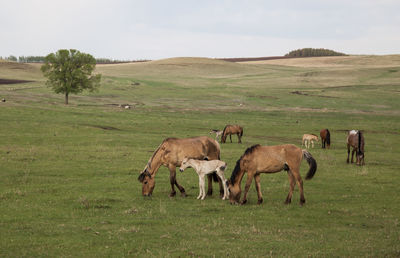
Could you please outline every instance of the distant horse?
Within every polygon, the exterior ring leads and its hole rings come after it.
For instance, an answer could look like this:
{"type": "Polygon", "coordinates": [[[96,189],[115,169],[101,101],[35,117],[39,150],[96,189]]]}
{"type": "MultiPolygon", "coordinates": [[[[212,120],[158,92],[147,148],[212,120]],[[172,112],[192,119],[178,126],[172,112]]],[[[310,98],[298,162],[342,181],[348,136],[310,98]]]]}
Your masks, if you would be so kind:
{"type": "Polygon", "coordinates": [[[221,139],[221,143],[225,143],[227,135],[229,135],[231,143],[232,143],[232,139],[231,136],[232,134],[236,134],[238,137],[238,143],[241,143],[241,138],[243,135],[243,128],[239,125],[226,125],[223,131],[221,139]]]}
{"type": "Polygon", "coordinates": [[[329,150],[330,146],[330,133],[328,129],[323,129],[320,131],[320,135],[322,144],[322,148],[323,148],[327,147],[329,150]]]}
{"type": "Polygon", "coordinates": [[[349,163],[350,147],[352,147],[353,148],[351,156],[351,163],[353,163],[353,160],[354,152],[358,152],[356,154],[356,164],[359,165],[363,165],[365,164],[364,157],[364,148],[365,144],[364,137],[361,131],[353,130],[352,130],[348,132],[347,141],[347,153],[348,151],[347,163],[349,163]]]}
{"type": "Polygon", "coordinates": [[[223,132],[223,131],[215,129],[213,129],[208,133],[211,134],[215,133],[216,137],[215,135],[215,140],[219,141],[218,140],[220,136],[221,138],[221,136],[223,132]]]}
{"type": "MultiPolygon", "coordinates": [[[[170,197],[172,197],[176,194],[174,186],[175,184],[180,191],[182,196],[186,196],[184,188],[180,185],[178,183],[176,179],[176,167],[179,167],[185,158],[189,158],[201,160],[220,160],[220,147],[217,141],[206,136],[187,138],[182,139],[174,138],[169,138],[165,139],[152,155],[144,169],[139,175],[138,179],[142,184],[142,196],[151,196],[152,193],[155,187],[155,177],[156,173],[162,164],[170,170],[170,178],[171,190],[170,197]]],[[[212,176],[208,175],[208,194],[212,195],[212,176]]],[[[220,181],[220,194],[223,195],[223,187],[220,181]]]]}
{"type": "Polygon", "coordinates": [[[312,144],[312,148],[314,148],[314,141],[319,141],[318,136],[314,134],[304,134],[302,138],[302,147],[304,144],[307,149],[310,147],[310,143],[312,144]]]}
{"type": "Polygon", "coordinates": [[[279,172],[283,170],[287,171],[289,177],[290,189],[285,204],[291,203],[291,199],[296,181],[300,191],[300,203],[302,206],[305,202],[303,190],[303,182],[300,173],[300,167],[302,159],[306,159],[309,165],[309,170],[306,177],[307,180],[313,177],[317,169],[317,164],[315,160],[307,150],[303,150],[296,146],[291,144],[272,146],[262,146],[258,144],[247,149],[237,162],[230,179],[228,181],[229,196],[231,204],[239,203],[241,192],[241,181],[246,171],[247,173],[247,179],[243,199],[241,203],[244,204],[247,202],[247,195],[254,176],[255,180],[255,185],[258,196],[258,205],[263,202],[260,183],[260,173],[272,173],[279,172]]]}
{"type": "Polygon", "coordinates": [[[226,184],[226,180],[224,176],[224,171],[228,165],[224,162],[219,160],[213,160],[209,161],[203,160],[197,160],[185,158],[182,162],[179,170],[182,172],[189,167],[193,168],[199,176],[199,194],[197,198],[198,199],[204,200],[206,196],[205,187],[205,175],[216,172],[216,173],[221,179],[224,190],[224,194],[222,198],[224,200],[228,198],[228,193],[226,184]]]}

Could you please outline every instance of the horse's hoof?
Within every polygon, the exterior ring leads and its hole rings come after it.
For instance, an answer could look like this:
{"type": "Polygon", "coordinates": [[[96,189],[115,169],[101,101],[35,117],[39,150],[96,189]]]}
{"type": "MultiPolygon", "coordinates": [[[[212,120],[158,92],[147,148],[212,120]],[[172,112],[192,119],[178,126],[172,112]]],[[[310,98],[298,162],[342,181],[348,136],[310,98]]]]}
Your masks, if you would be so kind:
{"type": "Polygon", "coordinates": [[[212,191],[208,191],[207,194],[207,196],[212,196],[212,191]]]}
{"type": "Polygon", "coordinates": [[[300,206],[303,206],[305,204],[305,200],[300,200],[300,206]]]}
{"type": "Polygon", "coordinates": [[[283,203],[287,205],[291,203],[291,201],[292,200],[288,199],[283,203]]]}
{"type": "Polygon", "coordinates": [[[243,205],[247,203],[247,200],[242,200],[241,205],[243,205]]]}
{"type": "Polygon", "coordinates": [[[175,197],[176,196],[176,192],[171,192],[169,195],[169,197],[175,197]]]}
{"type": "Polygon", "coordinates": [[[181,196],[184,197],[186,197],[187,196],[185,192],[181,192],[181,196]]]}
{"type": "Polygon", "coordinates": [[[263,203],[263,199],[259,199],[257,203],[259,205],[263,203]]]}

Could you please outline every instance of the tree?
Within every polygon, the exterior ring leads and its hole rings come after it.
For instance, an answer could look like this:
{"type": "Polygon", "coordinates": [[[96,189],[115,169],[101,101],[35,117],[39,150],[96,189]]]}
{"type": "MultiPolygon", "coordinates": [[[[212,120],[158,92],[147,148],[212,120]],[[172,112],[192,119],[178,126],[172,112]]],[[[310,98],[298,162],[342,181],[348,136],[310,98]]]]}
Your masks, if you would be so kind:
{"type": "Polygon", "coordinates": [[[74,49],[67,50],[65,49],[61,49],[54,53],[47,55],[41,69],[44,75],[48,79],[46,83],[48,86],[52,88],[55,93],[61,93],[65,94],[65,104],[68,104],[68,98],[69,94],[76,94],[80,93],[84,90],[88,90],[91,92],[96,91],[100,85],[101,74],[91,75],[96,65],[96,61],[94,57],[89,54],[82,53],[74,49]]]}

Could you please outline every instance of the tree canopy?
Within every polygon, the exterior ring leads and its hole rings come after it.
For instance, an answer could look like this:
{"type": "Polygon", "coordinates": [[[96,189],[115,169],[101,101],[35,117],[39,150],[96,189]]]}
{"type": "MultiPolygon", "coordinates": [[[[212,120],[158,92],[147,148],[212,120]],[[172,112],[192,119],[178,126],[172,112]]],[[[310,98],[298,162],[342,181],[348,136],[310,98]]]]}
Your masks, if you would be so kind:
{"type": "Polygon", "coordinates": [[[328,56],[344,56],[347,54],[342,53],[327,49],[319,48],[320,49],[312,48],[304,48],[302,49],[294,50],[285,55],[285,57],[309,57],[328,56]]]}
{"type": "Polygon", "coordinates": [[[78,50],[72,49],[68,50],[62,49],[50,54],[45,57],[45,61],[41,68],[44,75],[48,79],[46,83],[57,94],[61,93],[65,94],[65,104],[68,104],[68,98],[69,94],[76,94],[80,93],[84,90],[88,90],[91,92],[97,90],[100,85],[101,74],[92,74],[96,65],[96,61],[94,57],[89,54],[79,52],[78,50]]]}

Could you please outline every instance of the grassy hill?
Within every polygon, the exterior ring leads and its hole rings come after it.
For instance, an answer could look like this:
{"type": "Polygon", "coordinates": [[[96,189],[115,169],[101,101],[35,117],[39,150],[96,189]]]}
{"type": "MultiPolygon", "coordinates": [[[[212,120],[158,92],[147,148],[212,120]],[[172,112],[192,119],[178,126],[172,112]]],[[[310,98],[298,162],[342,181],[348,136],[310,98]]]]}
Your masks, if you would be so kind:
{"type": "MultiPolygon", "coordinates": [[[[399,236],[400,198],[398,193],[400,106],[400,55],[386,56],[355,56],[290,59],[240,63],[203,58],[175,58],[142,63],[98,65],[96,71],[103,74],[100,92],[70,97],[70,106],[63,105],[63,96],[52,93],[46,86],[38,65],[0,62],[0,79],[34,80],[29,83],[0,85],[0,97],[8,101],[0,103],[1,134],[0,155],[0,236],[0,256],[163,256],[400,256],[399,236]],[[321,128],[329,128],[332,135],[332,149],[322,150],[319,143],[310,151],[317,161],[318,169],[314,178],[304,184],[306,203],[304,207],[298,206],[299,194],[296,186],[292,204],[287,206],[283,204],[289,189],[286,172],[260,176],[264,203],[258,207],[254,185],[250,188],[248,205],[232,206],[215,195],[200,201],[195,199],[198,193],[198,177],[191,169],[177,175],[177,181],[185,187],[188,197],[169,198],[169,171],[162,166],[156,176],[156,186],[152,198],[143,198],[137,177],[154,151],[164,138],[208,135],[210,129],[222,129],[225,125],[234,123],[244,126],[243,144],[234,143],[221,144],[221,158],[228,163],[226,177],[230,176],[236,161],[248,147],[254,144],[270,145],[292,143],[300,146],[303,133],[318,133],[321,128]],[[346,163],[345,137],[348,129],[359,129],[364,132],[366,143],[366,166],[360,167],[346,163]],[[119,108],[119,104],[132,104],[132,109],[119,108]]],[[[303,162],[300,173],[304,176],[308,166],[303,162]]]]}

